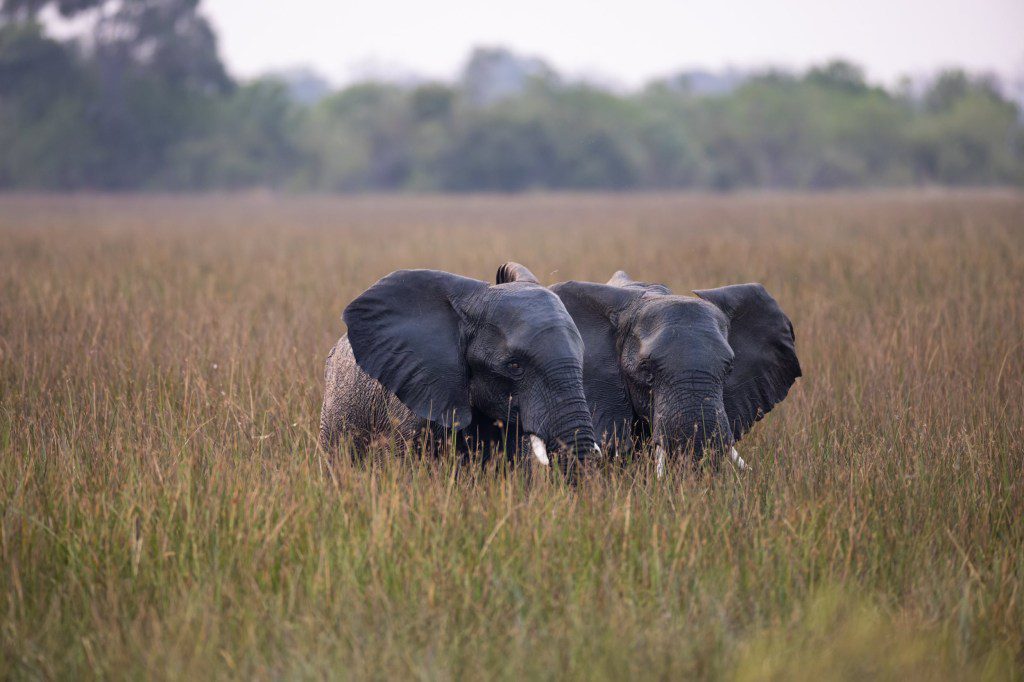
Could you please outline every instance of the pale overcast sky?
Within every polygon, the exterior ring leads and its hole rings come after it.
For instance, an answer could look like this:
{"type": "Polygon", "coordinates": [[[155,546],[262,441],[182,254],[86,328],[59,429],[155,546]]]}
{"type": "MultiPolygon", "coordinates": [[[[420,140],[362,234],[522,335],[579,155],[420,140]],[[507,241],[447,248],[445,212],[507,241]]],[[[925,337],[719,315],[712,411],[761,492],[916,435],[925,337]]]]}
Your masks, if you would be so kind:
{"type": "Polygon", "coordinates": [[[543,57],[564,74],[602,78],[626,86],[636,86],[655,76],[690,67],[718,68],[772,65],[800,68],[838,55],[862,64],[872,80],[891,84],[902,74],[925,75],[950,64],[994,72],[1012,81],[1024,75],[1024,0],[716,0],[521,0],[499,3],[476,0],[423,0],[369,1],[291,0],[284,2],[241,0],[206,0],[201,6],[218,29],[222,54],[234,74],[246,78],[270,70],[308,65],[340,85],[366,75],[407,72],[445,80],[456,75],[472,46],[505,46],[522,53],[543,57]]]}

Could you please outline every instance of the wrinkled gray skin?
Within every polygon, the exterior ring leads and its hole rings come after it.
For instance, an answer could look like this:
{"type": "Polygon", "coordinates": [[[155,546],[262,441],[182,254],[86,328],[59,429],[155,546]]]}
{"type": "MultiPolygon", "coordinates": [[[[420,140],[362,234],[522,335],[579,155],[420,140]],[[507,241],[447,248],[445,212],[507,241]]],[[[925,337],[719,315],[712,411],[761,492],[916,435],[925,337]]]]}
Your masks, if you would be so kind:
{"type": "Polygon", "coordinates": [[[395,394],[388,391],[358,367],[346,334],[342,336],[328,354],[325,371],[325,395],[320,420],[320,443],[326,450],[336,447],[343,434],[347,432],[359,448],[364,449],[373,444],[383,444],[393,437],[406,446],[413,444],[429,421],[416,415],[401,403],[395,394]]]}
{"type": "Polygon", "coordinates": [[[662,447],[669,458],[689,457],[696,463],[707,455],[716,469],[722,457],[765,414],[781,401],[801,372],[791,322],[761,284],[743,284],[696,292],[697,297],[677,296],[661,285],[635,282],[620,270],[605,284],[566,282],[552,286],[574,319],[585,342],[584,384],[598,441],[620,455],[641,443],[662,447]]]}
{"type": "Polygon", "coordinates": [[[348,330],[331,351],[326,362],[326,386],[320,426],[320,444],[327,450],[335,449],[344,434],[351,437],[357,449],[363,452],[372,444],[394,438],[413,444],[423,436],[439,445],[454,432],[459,449],[482,448],[486,454],[500,450],[528,457],[530,434],[539,437],[551,453],[563,452],[562,465],[594,456],[594,436],[582,383],[583,345],[580,335],[561,301],[550,291],[530,281],[496,285],[433,270],[404,270],[389,274],[352,302],[343,313],[348,330]]]}

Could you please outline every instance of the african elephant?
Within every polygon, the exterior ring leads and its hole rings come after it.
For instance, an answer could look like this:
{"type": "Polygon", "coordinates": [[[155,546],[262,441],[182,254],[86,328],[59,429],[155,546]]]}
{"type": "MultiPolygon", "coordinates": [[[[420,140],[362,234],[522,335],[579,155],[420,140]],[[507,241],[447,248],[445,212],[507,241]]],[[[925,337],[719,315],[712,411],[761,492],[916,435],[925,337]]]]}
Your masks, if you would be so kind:
{"type": "MultiPolygon", "coordinates": [[[[636,282],[620,270],[605,284],[570,281],[551,286],[573,318],[585,342],[584,385],[598,442],[608,442],[619,455],[649,438],[655,448],[659,476],[664,469],[665,457],[691,453],[696,463],[707,452],[715,469],[726,451],[738,467],[745,467],[734,446],[752,426],[785,397],[801,371],[792,324],[773,297],[759,284],[742,284],[694,292],[697,297],[673,295],[664,285],[636,282]]],[[[507,267],[498,281],[537,281],[525,268],[507,267]]]]}
{"type": "Polygon", "coordinates": [[[561,301],[551,291],[532,282],[516,281],[498,285],[434,270],[399,270],[384,277],[349,304],[342,315],[349,331],[331,350],[326,363],[325,392],[320,425],[320,443],[326,450],[336,447],[344,432],[350,434],[359,452],[378,439],[396,436],[409,443],[425,433],[437,443],[455,431],[460,448],[483,447],[488,454],[495,444],[513,452],[530,451],[539,462],[547,466],[549,449],[565,450],[562,464],[589,459],[597,449],[583,388],[583,342],[576,327],[561,301]]]}

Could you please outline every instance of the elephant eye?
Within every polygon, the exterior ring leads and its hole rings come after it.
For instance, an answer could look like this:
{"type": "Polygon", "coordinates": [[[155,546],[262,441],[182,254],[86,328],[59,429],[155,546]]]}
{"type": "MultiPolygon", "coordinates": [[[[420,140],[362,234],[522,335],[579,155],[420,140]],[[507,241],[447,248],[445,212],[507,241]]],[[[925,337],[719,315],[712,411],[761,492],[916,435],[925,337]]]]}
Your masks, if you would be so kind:
{"type": "Polygon", "coordinates": [[[638,367],[640,374],[644,381],[649,384],[653,382],[653,371],[649,360],[642,360],[638,367]]]}
{"type": "Polygon", "coordinates": [[[522,374],[522,367],[520,363],[517,359],[511,359],[506,364],[506,368],[509,373],[513,376],[518,376],[522,374]]]}
{"type": "Polygon", "coordinates": [[[730,374],[733,368],[734,362],[733,360],[727,360],[725,366],[725,374],[728,375],[730,374]]]}

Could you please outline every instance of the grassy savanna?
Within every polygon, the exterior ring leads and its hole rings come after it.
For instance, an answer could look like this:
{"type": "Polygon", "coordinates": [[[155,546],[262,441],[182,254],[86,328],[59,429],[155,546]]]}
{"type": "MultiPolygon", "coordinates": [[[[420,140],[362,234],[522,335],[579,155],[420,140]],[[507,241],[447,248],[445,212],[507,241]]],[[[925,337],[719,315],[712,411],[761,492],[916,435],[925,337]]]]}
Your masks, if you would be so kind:
{"type": "Polygon", "coordinates": [[[951,194],[542,196],[461,198],[99,197],[3,197],[0,209],[0,676],[16,678],[138,677],[547,678],[772,678],[1021,679],[1024,643],[1024,196],[1010,193],[951,194]],[[507,258],[522,261],[547,283],[570,279],[606,280],[617,268],[680,291],[760,280],[793,319],[804,374],[784,401],[740,445],[751,472],[726,468],[714,479],[680,469],[657,481],[649,465],[608,466],[575,487],[514,472],[454,472],[451,461],[329,461],[315,446],[324,356],[342,330],[339,314],[350,299],[394,268],[431,266],[488,280],[507,258]]]}

